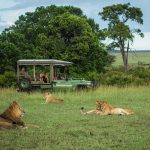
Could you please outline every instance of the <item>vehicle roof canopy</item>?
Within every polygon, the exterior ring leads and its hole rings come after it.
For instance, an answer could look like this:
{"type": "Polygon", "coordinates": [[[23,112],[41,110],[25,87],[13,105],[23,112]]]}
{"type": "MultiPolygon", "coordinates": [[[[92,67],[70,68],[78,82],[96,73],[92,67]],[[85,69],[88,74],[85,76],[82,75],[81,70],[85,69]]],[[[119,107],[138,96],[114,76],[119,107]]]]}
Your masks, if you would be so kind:
{"type": "Polygon", "coordinates": [[[49,64],[58,65],[64,65],[65,66],[74,64],[72,62],[59,60],[53,59],[20,59],[22,60],[18,60],[17,63],[19,65],[51,65],[49,64]]]}

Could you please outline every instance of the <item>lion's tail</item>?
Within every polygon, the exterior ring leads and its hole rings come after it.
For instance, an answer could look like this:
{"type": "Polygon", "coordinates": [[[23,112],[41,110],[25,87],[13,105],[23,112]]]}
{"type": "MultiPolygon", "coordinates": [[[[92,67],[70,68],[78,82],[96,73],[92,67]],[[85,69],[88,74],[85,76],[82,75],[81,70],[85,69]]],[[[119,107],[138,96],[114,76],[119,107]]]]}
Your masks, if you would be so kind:
{"type": "Polygon", "coordinates": [[[83,111],[84,109],[84,107],[81,107],[80,112],[83,116],[84,115],[87,113],[83,111]]]}

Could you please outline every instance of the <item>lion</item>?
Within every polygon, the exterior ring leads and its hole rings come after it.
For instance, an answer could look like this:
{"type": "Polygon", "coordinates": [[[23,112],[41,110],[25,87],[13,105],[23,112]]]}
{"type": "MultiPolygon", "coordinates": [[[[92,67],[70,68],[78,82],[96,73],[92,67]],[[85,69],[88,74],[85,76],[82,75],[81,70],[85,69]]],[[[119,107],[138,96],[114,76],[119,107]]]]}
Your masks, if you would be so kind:
{"type": "Polygon", "coordinates": [[[62,99],[60,99],[53,97],[51,93],[48,92],[44,93],[45,104],[46,103],[57,103],[65,101],[62,99]]]}
{"type": "Polygon", "coordinates": [[[132,110],[128,109],[119,108],[115,108],[108,103],[109,102],[103,101],[97,101],[97,104],[99,108],[100,106],[100,111],[103,113],[100,115],[129,115],[134,114],[132,110]]]}
{"type": "Polygon", "coordinates": [[[17,127],[22,128],[26,128],[26,125],[25,124],[21,119],[25,112],[21,106],[15,101],[13,101],[11,105],[0,115],[0,128],[15,128],[17,127]]]}
{"type": "Polygon", "coordinates": [[[130,115],[135,113],[131,110],[130,109],[116,108],[115,108],[107,102],[105,101],[97,100],[96,103],[96,108],[91,110],[87,112],[83,112],[83,108],[81,108],[81,113],[84,114],[91,114],[95,113],[93,114],[106,115],[130,115]]]}

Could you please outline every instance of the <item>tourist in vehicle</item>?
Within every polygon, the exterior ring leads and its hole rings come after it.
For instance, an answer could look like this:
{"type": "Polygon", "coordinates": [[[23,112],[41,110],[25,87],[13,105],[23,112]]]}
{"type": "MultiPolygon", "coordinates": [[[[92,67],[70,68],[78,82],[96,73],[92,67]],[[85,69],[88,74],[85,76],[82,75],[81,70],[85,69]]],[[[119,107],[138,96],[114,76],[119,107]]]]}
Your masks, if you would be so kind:
{"type": "Polygon", "coordinates": [[[40,75],[40,81],[45,82],[43,83],[48,83],[49,81],[48,76],[46,72],[42,73],[40,75]]]}
{"type": "Polygon", "coordinates": [[[31,80],[31,78],[27,71],[25,67],[22,67],[20,71],[20,76],[24,77],[30,80],[31,80]]]}

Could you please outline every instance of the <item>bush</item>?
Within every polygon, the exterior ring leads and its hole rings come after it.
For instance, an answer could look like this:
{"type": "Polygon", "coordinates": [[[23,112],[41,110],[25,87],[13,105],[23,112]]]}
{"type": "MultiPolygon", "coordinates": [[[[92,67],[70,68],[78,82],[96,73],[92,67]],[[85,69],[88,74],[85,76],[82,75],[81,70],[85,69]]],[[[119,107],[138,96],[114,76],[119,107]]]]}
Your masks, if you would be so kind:
{"type": "Polygon", "coordinates": [[[140,67],[138,65],[138,67],[130,69],[128,72],[128,74],[131,74],[135,77],[141,78],[142,79],[146,82],[150,82],[150,68],[140,67]]]}
{"type": "Polygon", "coordinates": [[[138,67],[134,68],[133,68],[126,73],[123,72],[122,69],[120,70],[117,68],[111,68],[107,69],[107,71],[106,72],[101,74],[99,80],[100,84],[111,85],[125,86],[130,85],[149,85],[150,83],[150,68],[138,67]]]}
{"type": "Polygon", "coordinates": [[[114,71],[109,72],[111,71],[108,72],[104,74],[101,74],[100,81],[100,83],[108,85],[116,85],[123,86],[131,84],[133,81],[132,75],[129,75],[131,76],[124,74],[126,73],[114,71]]]}
{"type": "Polygon", "coordinates": [[[14,72],[12,71],[7,71],[2,75],[0,75],[0,87],[11,87],[16,85],[16,76],[14,72]]]}
{"type": "Polygon", "coordinates": [[[0,87],[4,87],[5,85],[5,81],[6,83],[4,75],[0,75],[0,87]]]}
{"type": "Polygon", "coordinates": [[[91,80],[97,80],[95,81],[99,80],[100,76],[100,74],[96,72],[88,72],[86,75],[86,79],[91,80]]]}

